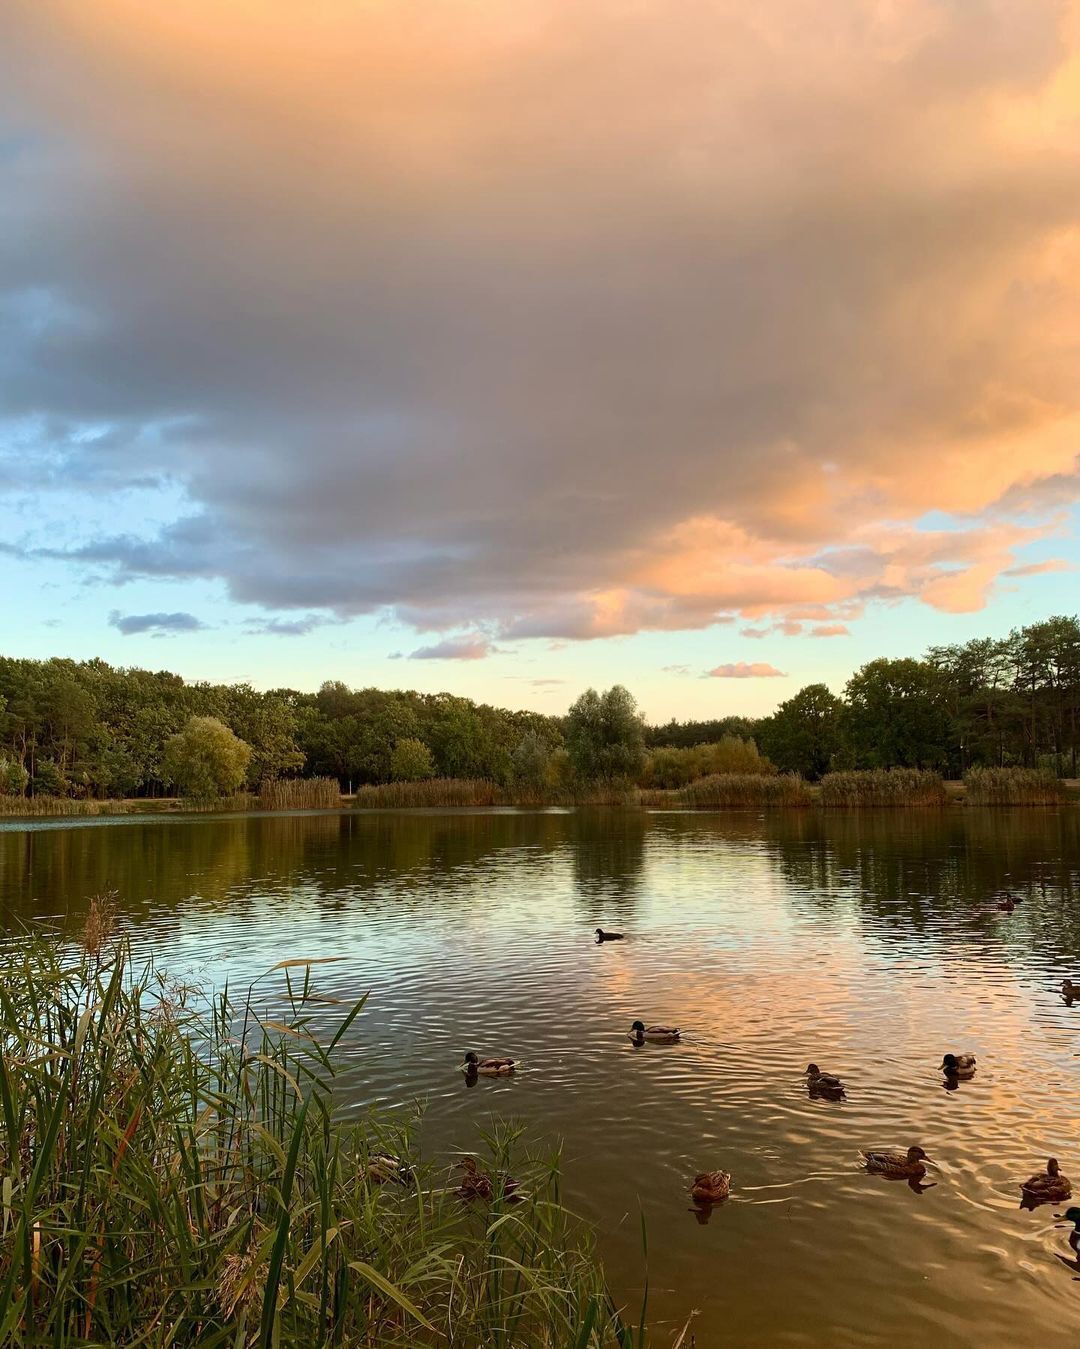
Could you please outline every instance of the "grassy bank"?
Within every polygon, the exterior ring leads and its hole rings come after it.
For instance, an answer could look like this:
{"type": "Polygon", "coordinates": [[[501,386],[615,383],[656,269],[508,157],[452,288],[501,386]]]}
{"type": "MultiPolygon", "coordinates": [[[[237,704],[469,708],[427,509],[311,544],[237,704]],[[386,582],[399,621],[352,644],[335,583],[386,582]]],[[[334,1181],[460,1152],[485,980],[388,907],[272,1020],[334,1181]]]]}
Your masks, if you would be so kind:
{"type": "Polygon", "coordinates": [[[761,807],[806,807],[812,802],[811,792],[801,778],[793,775],[732,774],[716,774],[698,780],[672,791],[643,790],[639,794],[640,804],[646,808],[688,808],[708,810],[761,807]]]}
{"type": "Polygon", "coordinates": [[[234,1006],[224,994],[209,1007],[148,969],[133,970],[123,943],[111,948],[109,907],[96,904],[78,953],[36,937],[8,956],[0,979],[2,1232],[0,1244],[0,1344],[13,1345],[287,1346],[526,1346],[630,1349],[645,1342],[644,1325],[625,1326],[607,1293],[587,1232],[559,1203],[557,1166],[523,1152],[519,1132],[505,1125],[478,1139],[475,1176],[421,1159],[407,1119],[347,1123],[334,1116],[334,1050],[361,1007],[340,1007],[336,1030],[319,1037],[314,1016],[328,1012],[313,994],[311,961],[289,960],[272,972],[281,1019],[258,1018],[253,1000],[234,1006]]]}

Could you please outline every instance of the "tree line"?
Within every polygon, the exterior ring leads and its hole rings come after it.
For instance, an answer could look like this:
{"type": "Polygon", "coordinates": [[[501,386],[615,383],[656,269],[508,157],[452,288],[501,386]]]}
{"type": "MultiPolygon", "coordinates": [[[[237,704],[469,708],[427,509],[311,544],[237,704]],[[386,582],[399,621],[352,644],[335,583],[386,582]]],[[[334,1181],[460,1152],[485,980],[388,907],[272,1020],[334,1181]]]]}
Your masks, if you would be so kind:
{"type": "Polygon", "coordinates": [[[352,688],[328,681],[315,693],[185,681],[174,673],[112,667],[104,661],[0,659],[0,794],[100,798],[164,796],[191,779],[213,794],[295,776],[334,778],[343,788],[435,777],[487,780],[540,793],[581,783],[620,780],[667,788],[716,772],[796,772],[812,781],[837,768],[928,767],[956,777],[975,766],[1028,766],[1077,777],[1080,751],[1080,624],[1075,617],[1055,617],[1014,631],[1007,637],[932,648],[921,658],[874,659],[852,675],[839,697],[822,683],[807,686],[763,719],[732,717],[647,726],[626,689],[587,690],[562,717],[499,708],[453,695],[352,688]]]}

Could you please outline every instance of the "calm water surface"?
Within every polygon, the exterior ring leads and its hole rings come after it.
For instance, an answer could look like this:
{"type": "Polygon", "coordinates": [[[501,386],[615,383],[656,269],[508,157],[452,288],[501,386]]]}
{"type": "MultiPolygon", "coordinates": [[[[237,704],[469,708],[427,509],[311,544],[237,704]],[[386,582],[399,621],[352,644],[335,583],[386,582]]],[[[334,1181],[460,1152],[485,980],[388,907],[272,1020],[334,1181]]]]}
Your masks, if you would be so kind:
{"type": "Polygon", "coordinates": [[[494,1113],[526,1120],[542,1137],[564,1139],[567,1199],[596,1224],[615,1291],[636,1307],[643,1279],[639,1208],[647,1218],[652,1318],[675,1327],[695,1307],[697,1345],[944,1345],[1001,1346],[1080,1337],[1080,1271],[1057,1258],[1070,1252],[1052,1207],[1021,1211],[1016,1184],[1054,1153],[1080,1186],[1080,1004],[1067,1009],[1055,992],[1064,974],[1080,977],[1080,813],[951,811],[903,814],[459,813],[313,815],[0,826],[0,926],[40,921],[76,928],[90,893],[116,888],[135,941],[175,973],[215,984],[244,984],[285,956],[346,956],[317,972],[322,993],[372,996],[349,1038],[342,1092],[352,1108],[426,1101],[425,1148],[475,1148],[475,1127],[494,1113]],[[939,1164],[925,1193],[860,1173],[858,1148],[920,1143],[939,1164]],[[694,1171],[719,1167],[734,1172],[733,1198],[700,1224],[685,1195],[694,1171]],[[467,1089],[457,1066],[465,1049],[522,1056],[525,1072],[467,1089]],[[685,1043],[634,1050],[625,1032],[635,1017],[680,1023],[685,1043]],[[810,1100],[800,1074],[811,1058],[849,1082],[845,1103],[810,1100]],[[937,1068],[944,1050],[976,1052],[978,1076],[947,1092],[937,1068]],[[1026,899],[1012,916],[992,911],[995,895],[1008,888],[1026,899]],[[597,947],[590,937],[597,924],[627,932],[627,942],[597,947]]]}

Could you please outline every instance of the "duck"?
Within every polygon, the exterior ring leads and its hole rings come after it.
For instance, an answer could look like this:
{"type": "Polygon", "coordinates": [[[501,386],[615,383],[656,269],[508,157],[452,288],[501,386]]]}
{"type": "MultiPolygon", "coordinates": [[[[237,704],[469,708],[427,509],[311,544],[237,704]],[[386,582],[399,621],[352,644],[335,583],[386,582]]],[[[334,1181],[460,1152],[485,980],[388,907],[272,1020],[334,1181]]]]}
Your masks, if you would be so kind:
{"type": "Polygon", "coordinates": [[[673,1043],[679,1041],[681,1037],[681,1028],[657,1025],[647,1026],[640,1020],[636,1020],[632,1025],[629,1038],[636,1043],[640,1044],[647,1040],[663,1043],[673,1043]]]}
{"type": "Polygon", "coordinates": [[[1077,1255],[1078,1261],[1080,1261],[1080,1207],[1072,1206],[1061,1215],[1056,1215],[1073,1224],[1074,1229],[1070,1234],[1068,1240],[1070,1246],[1077,1255]]]}
{"type": "Polygon", "coordinates": [[[608,941],[617,941],[624,940],[624,934],[620,932],[606,932],[601,928],[597,927],[595,931],[596,935],[596,940],[598,944],[608,941]]]}
{"type": "Polygon", "coordinates": [[[476,1199],[488,1201],[493,1198],[494,1188],[490,1177],[479,1168],[474,1158],[465,1156],[458,1165],[458,1169],[463,1173],[462,1180],[456,1191],[459,1198],[469,1201],[476,1199]]]}
{"type": "Polygon", "coordinates": [[[731,1174],[721,1170],[696,1174],[690,1190],[691,1197],[697,1204],[715,1204],[726,1200],[730,1194],[731,1174]]]}
{"type": "Polygon", "coordinates": [[[810,1063],[805,1073],[811,1093],[843,1095],[845,1090],[842,1080],[834,1075],[822,1072],[816,1064],[810,1063]]]}
{"type": "Polygon", "coordinates": [[[1021,897],[1007,895],[998,902],[997,910],[1012,913],[1018,905],[1023,902],[1021,897]]]}
{"type": "Polygon", "coordinates": [[[1059,1164],[1056,1158],[1049,1158],[1045,1172],[1037,1173],[1021,1183],[1020,1188],[1025,1198],[1039,1202],[1059,1202],[1069,1199],[1072,1193],[1071,1183],[1067,1177],[1061,1174],[1059,1164]]]}
{"type": "Polygon", "coordinates": [[[1061,985],[1061,995],[1070,1006],[1074,999],[1080,999],[1080,982],[1075,982],[1070,978],[1066,978],[1061,985]]]}
{"type": "Polygon", "coordinates": [[[474,1051],[470,1051],[465,1054],[464,1064],[466,1072],[492,1076],[508,1075],[514,1072],[516,1068],[516,1061],[512,1058],[488,1058],[480,1059],[474,1051]]]}
{"type": "Polygon", "coordinates": [[[909,1179],[917,1179],[922,1177],[926,1170],[924,1163],[931,1160],[920,1146],[914,1145],[907,1149],[907,1153],[888,1151],[862,1151],[861,1155],[865,1169],[870,1173],[909,1179]]]}
{"type": "Polygon", "coordinates": [[[950,1053],[945,1053],[940,1069],[948,1076],[963,1078],[969,1078],[973,1076],[976,1070],[976,1055],[967,1053],[958,1055],[950,1053]]]}
{"type": "Polygon", "coordinates": [[[411,1170],[398,1158],[389,1154],[376,1153],[369,1156],[366,1168],[366,1174],[371,1181],[377,1184],[382,1184],[391,1182],[403,1184],[411,1177],[411,1170]]]}

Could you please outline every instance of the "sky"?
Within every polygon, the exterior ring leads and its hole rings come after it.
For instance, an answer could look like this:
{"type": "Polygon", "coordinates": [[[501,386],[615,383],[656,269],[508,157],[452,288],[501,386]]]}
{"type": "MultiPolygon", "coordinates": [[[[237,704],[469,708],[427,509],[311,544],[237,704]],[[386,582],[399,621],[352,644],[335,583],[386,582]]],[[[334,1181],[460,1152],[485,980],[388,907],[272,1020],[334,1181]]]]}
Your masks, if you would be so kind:
{"type": "Polygon", "coordinates": [[[1066,0],[558,0],[186,0],[155,6],[141,0],[7,0],[0,12],[0,651],[174,669],[187,677],[314,689],[323,679],[455,693],[558,713],[587,685],[626,684],[653,720],[763,713],[810,681],[838,689],[859,664],[1077,611],[1080,518],[1080,2],[1066,0]]]}

